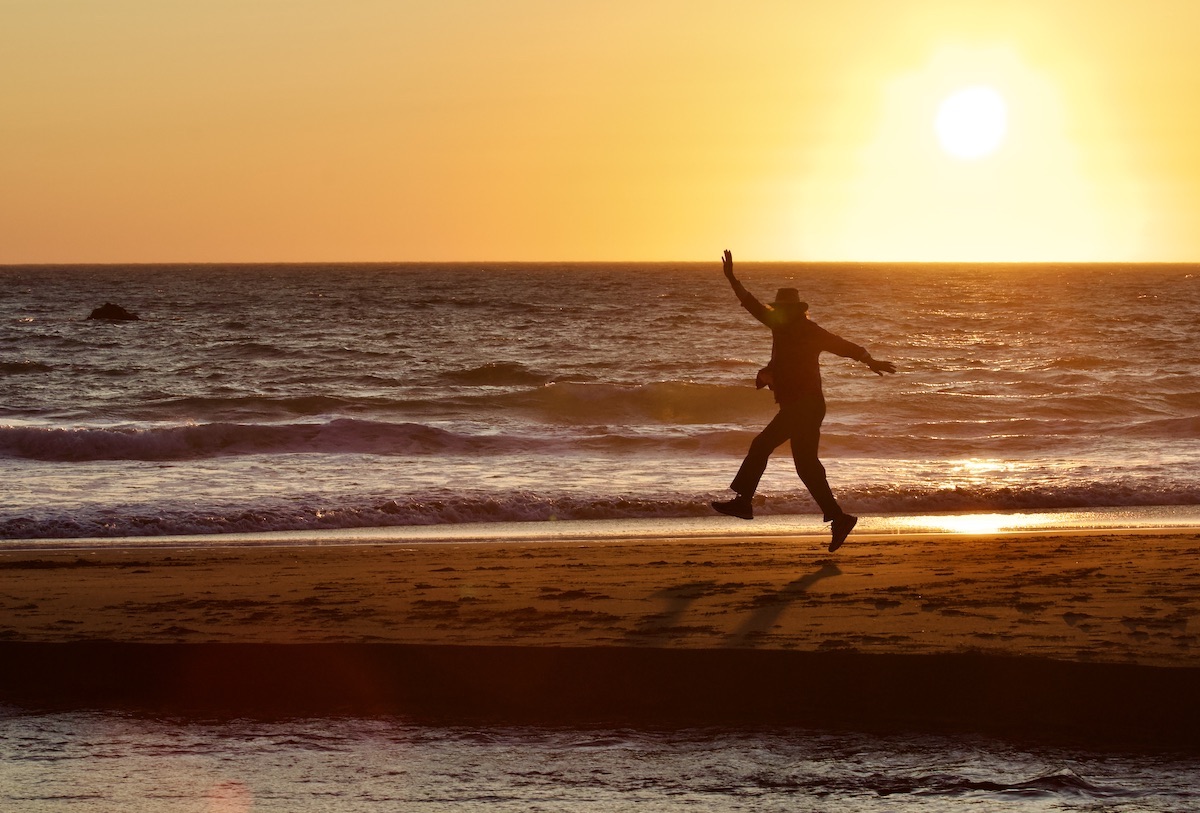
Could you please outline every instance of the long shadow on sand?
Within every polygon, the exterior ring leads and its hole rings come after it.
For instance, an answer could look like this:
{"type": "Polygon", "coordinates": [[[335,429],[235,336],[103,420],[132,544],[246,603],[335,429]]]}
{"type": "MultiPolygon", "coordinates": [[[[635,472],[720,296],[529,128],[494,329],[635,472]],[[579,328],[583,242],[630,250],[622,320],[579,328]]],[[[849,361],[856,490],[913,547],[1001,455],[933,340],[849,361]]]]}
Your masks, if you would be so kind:
{"type": "Polygon", "coordinates": [[[821,580],[839,575],[843,572],[834,564],[826,562],[821,568],[789,583],[774,593],[765,593],[755,597],[752,603],[755,608],[750,616],[734,631],[726,637],[726,643],[738,647],[752,646],[766,635],[789,605],[802,597],[814,585],[821,580]]]}
{"type": "Polygon", "coordinates": [[[716,628],[709,626],[683,625],[679,623],[691,606],[698,599],[735,592],[744,586],[740,584],[722,584],[712,581],[705,581],[672,586],[657,591],[649,597],[653,599],[664,601],[665,605],[661,611],[639,619],[637,628],[627,632],[627,637],[641,643],[662,644],[686,635],[697,634],[713,635],[717,632],[716,628]]]}

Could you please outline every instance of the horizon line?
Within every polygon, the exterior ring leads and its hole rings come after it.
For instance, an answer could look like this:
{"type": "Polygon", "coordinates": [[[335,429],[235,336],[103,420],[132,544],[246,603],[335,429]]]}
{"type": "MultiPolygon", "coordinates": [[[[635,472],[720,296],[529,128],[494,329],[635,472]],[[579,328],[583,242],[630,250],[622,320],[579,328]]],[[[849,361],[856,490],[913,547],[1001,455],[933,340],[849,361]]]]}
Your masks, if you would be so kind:
{"type": "MultiPolygon", "coordinates": [[[[484,259],[443,260],[408,259],[398,260],[181,260],[0,262],[0,268],[96,267],[159,266],[223,266],[346,265],[478,265],[611,265],[720,264],[720,256],[711,259],[649,260],[618,260],[614,259],[584,260],[557,259],[552,260],[484,259]]],[[[1200,265],[1200,258],[1188,260],[912,260],[872,260],[738,259],[739,264],[765,264],[903,266],[958,265],[999,266],[1027,265],[1034,266],[1167,266],[1200,265]]]]}

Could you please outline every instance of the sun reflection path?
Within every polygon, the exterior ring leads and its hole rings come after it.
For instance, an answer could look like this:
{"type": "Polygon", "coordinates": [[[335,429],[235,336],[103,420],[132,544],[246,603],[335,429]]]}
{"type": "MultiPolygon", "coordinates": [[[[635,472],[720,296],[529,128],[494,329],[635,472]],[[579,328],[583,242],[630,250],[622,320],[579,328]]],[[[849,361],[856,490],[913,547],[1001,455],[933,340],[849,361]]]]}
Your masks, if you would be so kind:
{"type": "Polygon", "coordinates": [[[965,485],[978,485],[1000,474],[1014,472],[1018,467],[1015,462],[996,459],[987,459],[974,458],[953,460],[947,462],[947,471],[948,479],[941,484],[941,488],[953,488],[965,485]]]}
{"type": "Polygon", "coordinates": [[[1013,514],[989,513],[985,514],[930,515],[891,518],[889,524],[901,531],[908,530],[926,533],[989,534],[1052,527],[1063,522],[1060,515],[1048,513],[1013,514]]]}

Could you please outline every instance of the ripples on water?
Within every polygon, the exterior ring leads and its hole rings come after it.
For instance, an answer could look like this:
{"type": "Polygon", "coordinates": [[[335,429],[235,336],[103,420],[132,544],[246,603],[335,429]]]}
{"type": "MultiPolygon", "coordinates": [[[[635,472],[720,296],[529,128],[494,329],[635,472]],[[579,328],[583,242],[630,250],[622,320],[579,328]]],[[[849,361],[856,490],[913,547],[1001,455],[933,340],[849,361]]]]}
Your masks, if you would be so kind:
{"type": "Polygon", "coordinates": [[[1194,811],[1200,804],[1200,765],[1192,755],[1103,753],[1015,744],[969,737],[891,736],[788,730],[763,732],[707,729],[663,732],[416,727],[391,719],[305,719],[276,722],[224,722],[170,721],[92,712],[36,714],[0,711],[0,809],[27,811],[167,811],[375,811],[548,810],[591,811],[637,810],[792,811],[941,811],[1013,809],[1039,811],[1194,811]]]}
{"type": "MultiPolygon", "coordinates": [[[[0,538],[115,536],[561,519],[712,516],[707,500],[723,492],[751,437],[774,412],[770,396],[750,385],[769,353],[769,335],[740,308],[714,264],[172,266],[0,268],[0,477],[23,486],[0,495],[0,538]],[[106,299],[139,311],[144,321],[102,325],[82,318],[106,299]]],[[[845,358],[827,357],[823,367],[830,406],[822,446],[839,497],[858,513],[895,513],[1200,504],[1200,331],[1200,279],[1195,266],[932,266],[748,264],[741,271],[748,288],[767,299],[784,284],[801,287],[817,322],[899,364],[900,374],[881,380],[845,358]]],[[[813,513],[814,507],[785,462],[766,473],[762,514],[813,513]]]]}

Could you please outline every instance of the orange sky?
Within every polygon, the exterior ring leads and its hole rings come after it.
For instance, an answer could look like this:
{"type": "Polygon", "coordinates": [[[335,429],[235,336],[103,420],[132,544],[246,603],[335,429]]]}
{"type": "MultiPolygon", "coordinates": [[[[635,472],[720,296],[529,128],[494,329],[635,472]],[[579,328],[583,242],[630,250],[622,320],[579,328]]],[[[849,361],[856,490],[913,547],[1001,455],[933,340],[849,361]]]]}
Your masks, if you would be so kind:
{"type": "Polygon", "coordinates": [[[543,260],[711,260],[727,245],[742,259],[861,260],[1200,261],[1200,64],[1193,38],[1200,29],[1200,1],[1086,0],[766,2],[493,0],[202,0],[0,0],[0,76],[6,77],[0,131],[0,262],[543,260]],[[939,102],[958,87],[981,83],[994,87],[1008,104],[1009,131],[999,151],[973,162],[954,158],[938,148],[932,122],[939,102]]]}

